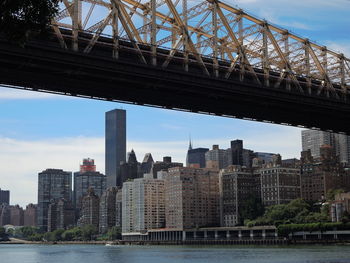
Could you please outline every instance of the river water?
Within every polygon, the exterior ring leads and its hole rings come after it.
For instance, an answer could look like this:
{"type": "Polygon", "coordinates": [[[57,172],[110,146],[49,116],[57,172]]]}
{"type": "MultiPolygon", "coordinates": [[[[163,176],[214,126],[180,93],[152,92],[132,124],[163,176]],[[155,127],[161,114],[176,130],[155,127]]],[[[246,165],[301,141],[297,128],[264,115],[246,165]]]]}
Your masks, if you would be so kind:
{"type": "Polygon", "coordinates": [[[201,263],[280,263],[350,263],[350,246],[307,246],[267,247],[227,246],[209,246],[205,247],[183,246],[114,246],[92,245],[0,245],[0,263],[69,263],[73,262],[82,263],[109,263],[113,262],[132,263],[178,263],[182,262],[201,263]]]}

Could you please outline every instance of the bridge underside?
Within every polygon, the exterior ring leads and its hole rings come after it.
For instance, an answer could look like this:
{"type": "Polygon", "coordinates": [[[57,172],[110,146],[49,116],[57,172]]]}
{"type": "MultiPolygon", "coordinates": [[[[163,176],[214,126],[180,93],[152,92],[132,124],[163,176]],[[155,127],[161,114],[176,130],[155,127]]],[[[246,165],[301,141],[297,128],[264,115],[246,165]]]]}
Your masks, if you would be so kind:
{"type": "Polygon", "coordinates": [[[138,62],[137,55],[128,49],[126,45],[120,52],[120,59],[116,60],[109,55],[109,50],[102,45],[89,54],[61,49],[54,41],[45,40],[33,42],[22,48],[0,40],[0,84],[12,86],[17,86],[39,91],[55,92],[67,95],[109,100],[195,112],[213,114],[220,116],[241,118],[327,130],[346,133],[350,135],[350,104],[344,101],[311,94],[302,94],[298,91],[261,87],[247,77],[241,82],[238,75],[233,73],[230,79],[217,78],[204,75],[201,70],[193,66],[189,72],[184,72],[180,63],[166,69],[156,66],[145,65],[138,62]]]}

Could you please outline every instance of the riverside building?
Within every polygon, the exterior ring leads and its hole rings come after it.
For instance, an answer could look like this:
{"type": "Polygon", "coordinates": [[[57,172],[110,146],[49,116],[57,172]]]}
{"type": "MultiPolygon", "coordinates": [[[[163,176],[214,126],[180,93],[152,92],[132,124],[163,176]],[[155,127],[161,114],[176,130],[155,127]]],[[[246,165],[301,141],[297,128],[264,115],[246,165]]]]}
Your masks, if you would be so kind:
{"type": "Polygon", "coordinates": [[[284,167],[279,164],[271,167],[265,168],[261,168],[259,171],[260,175],[261,189],[261,198],[264,205],[267,206],[288,203],[293,200],[301,197],[300,176],[300,169],[296,168],[284,167]]]}
{"type": "Polygon", "coordinates": [[[218,226],[220,224],[219,215],[219,178],[218,171],[207,169],[199,169],[184,167],[177,167],[168,169],[168,175],[165,180],[165,204],[166,228],[173,229],[184,229],[200,227],[218,226]]]}
{"type": "Polygon", "coordinates": [[[47,231],[48,223],[48,212],[49,206],[52,200],[63,198],[66,200],[71,201],[72,199],[72,173],[68,172],[58,169],[48,169],[38,174],[38,205],[37,224],[43,231],[47,231]]]}
{"type": "Polygon", "coordinates": [[[148,174],[145,178],[141,178],[135,179],[131,182],[124,183],[122,193],[122,204],[123,208],[122,213],[122,229],[123,233],[134,232],[141,232],[150,229],[165,228],[165,203],[164,180],[153,178],[152,174],[148,174]]]}
{"type": "Polygon", "coordinates": [[[89,188],[87,193],[82,200],[82,206],[81,215],[78,221],[78,226],[91,225],[95,226],[98,230],[99,224],[99,198],[94,192],[93,188],[89,188]]]}
{"type": "Polygon", "coordinates": [[[106,233],[110,227],[116,226],[117,214],[117,205],[116,201],[117,189],[116,187],[111,187],[106,190],[102,195],[100,199],[99,212],[99,232],[102,234],[106,233]]]}
{"type": "Polygon", "coordinates": [[[246,169],[242,169],[241,166],[229,166],[228,168],[220,171],[219,176],[220,202],[220,222],[221,226],[226,227],[233,227],[243,222],[240,213],[246,201],[252,196],[260,198],[260,180],[259,176],[253,173],[252,170],[246,169]]]}

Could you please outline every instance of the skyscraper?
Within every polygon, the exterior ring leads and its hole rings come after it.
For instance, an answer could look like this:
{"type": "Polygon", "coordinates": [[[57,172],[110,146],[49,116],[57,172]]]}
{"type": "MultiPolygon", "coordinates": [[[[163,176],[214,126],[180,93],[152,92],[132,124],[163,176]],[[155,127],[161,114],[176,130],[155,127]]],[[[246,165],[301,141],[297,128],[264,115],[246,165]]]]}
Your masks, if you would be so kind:
{"type": "Polygon", "coordinates": [[[81,208],[81,202],[83,197],[87,194],[87,191],[91,186],[94,190],[95,194],[101,197],[102,193],[106,190],[106,176],[96,171],[96,167],[93,159],[88,158],[83,160],[83,164],[80,167],[80,171],[74,173],[74,201],[75,207],[78,212],[81,208]]]}
{"type": "Polygon", "coordinates": [[[197,148],[193,149],[192,147],[192,143],[190,140],[189,147],[189,148],[187,152],[186,161],[186,165],[187,167],[200,168],[205,168],[206,164],[205,155],[205,153],[209,151],[209,149],[207,148],[197,148]]]}
{"type": "Polygon", "coordinates": [[[71,196],[72,192],[72,173],[68,172],[58,169],[48,169],[38,174],[38,223],[38,227],[45,231],[47,230],[48,222],[48,212],[49,206],[52,200],[63,198],[68,201],[72,200],[71,196]]]}
{"type": "Polygon", "coordinates": [[[329,145],[333,147],[336,155],[341,163],[346,165],[350,165],[350,136],[342,134],[338,134],[327,132],[320,131],[316,130],[302,130],[302,150],[304,151],[311,150],[311,154],[313,158],[320,158],[320,147],[324,145],[329,145]]]}
{"type": "Polygon", "coordinates": [[[134,150],[132,150],[132,151],[128,153],[127,162],[121,162],[120,165],[118,177],[118,182],[119,182],[118,186],[122,186],[124,182],[128,180],[142,177],[141,167],[137,160],[134,150]]]}
{"type": "Polygon", "coordinates": [[[323,145],[328,145],[333,146],[334,144],[334,138],[331,133],[322,131],[314,130],[303,130],[302,133],[302,150],[304,151],[311,150],[311,155],[315,158],[320,158],[320,147],[323,145]]]}
{"type": "Polygon", "coordinates": [[[235,141],[231,141],[231,145],[232,159],[232,165],[239,165],[243,166],[243,141],[241,140],[233,140],[235,141]]]}
{"type": "Polygon", "coordinates": [[[1,190],[1,187],[0,190],[0,204],[5,204],[9,205],[10,201],[9,203],[10,199],[10,191],[6,190],[1,190]]]}
{"type": "Polygon", "coordinates": [[[126,110],[117,109],[107,112],[106,111],[105,128],[105,173],[107,177],[107,187],[112,187],[117,186],[121,187],[121,182],[119,176],[119,172],[120,162],[126,162],[126,110]]]}
{"type": "Polygon", "coordinates": [[[205,153],[206,167],[206,168],[215,169],[219,170],[220,169],[226,168],[228,165],[229,159],[228,155],[228,151],[223,149],[219,149],[219,145],[213,145],[212,150],[210,150],[205,153]]]}

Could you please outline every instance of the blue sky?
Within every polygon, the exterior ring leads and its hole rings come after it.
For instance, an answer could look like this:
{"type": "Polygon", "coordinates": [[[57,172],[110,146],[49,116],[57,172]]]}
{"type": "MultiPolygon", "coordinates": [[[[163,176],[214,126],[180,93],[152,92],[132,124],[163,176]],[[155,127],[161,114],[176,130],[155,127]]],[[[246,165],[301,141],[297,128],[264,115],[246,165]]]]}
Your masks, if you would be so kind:
{"type": "MultiPolygon", "coordinates": [[[[0,188],[11,190],[11,203],[23,205],[37,201],[37,173],[47,168],[60,168],[70,171],[77,171],[82,158],[90,157],[96,159],[97,169],[104,173],[104,112],[116,108],[127,109],[127,126],[128,150],[134,149],[140,162],[146,152],[151,152],[156,160],[160,160],[162,156],[169,155],[176,161],[184,161],[190,133],[196,147],[209,147],[213,144],[218,144],[223,148],[228,148],[230,140],[239,138],[244,140],[245,147],[253,150],[280,153],[286,158],[298,157],[301,149],[300,129],[296,128],[232,119],[158,109],[115,103],[59,96],[48,94],[0,88],[0,163],[2,170],[0,177],[0,188]]],[[[331,1],[321,0],[290,1],[282,0],[239,0],[225,2],[236,4],[250,13],[272,22],[319,43],[346,54],[350,58],[350,0],[335,0],[331,1]]]]}

